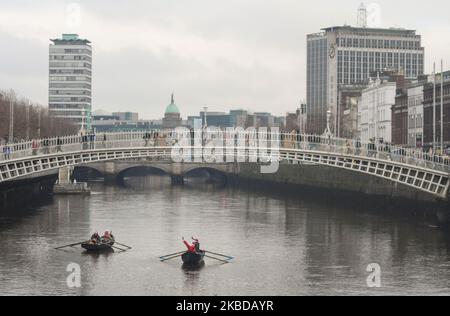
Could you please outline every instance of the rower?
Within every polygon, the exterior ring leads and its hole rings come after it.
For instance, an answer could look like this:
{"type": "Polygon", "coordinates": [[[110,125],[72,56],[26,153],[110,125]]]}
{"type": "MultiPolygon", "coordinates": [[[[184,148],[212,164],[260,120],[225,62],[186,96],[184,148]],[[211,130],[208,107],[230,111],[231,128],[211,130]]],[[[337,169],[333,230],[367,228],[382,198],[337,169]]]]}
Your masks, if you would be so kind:
{"type": "Polygon", "coordinates": [[[195,243],[191,245],[191,244],[184,239],[184,237],[182,237],[183,242],[186,246],[188,250],[189,253],[195,253],[197,252],[196,248],[195,243]]]}
{"type": "Polygon", "coordinates": [[[102,239],[107,240],[111,240],[112,238],[112,234],[110,232],[106,231],[105,232],[102,238],[102,239]]]}
{"type": "Polygon", "coordinates": [[[99,235],[97,232],[95,233],[91,236],[91,241],[96,242],[100,242],[100,240],[101,240],[99,235]]]}
{"type": "Polygon", "coordinates": [[[193,237],[191,237],[193,241],[193,244],[195,248],[196,252],[201,252],[200,247],[200,245],[199,240],[193,237]]]}

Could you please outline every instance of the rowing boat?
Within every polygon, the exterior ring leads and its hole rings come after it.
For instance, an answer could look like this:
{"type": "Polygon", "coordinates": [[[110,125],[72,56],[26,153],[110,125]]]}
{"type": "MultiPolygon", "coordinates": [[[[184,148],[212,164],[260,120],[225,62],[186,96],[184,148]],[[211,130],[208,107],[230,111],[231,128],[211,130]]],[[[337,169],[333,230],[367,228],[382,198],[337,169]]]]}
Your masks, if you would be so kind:
{"type": "Polygon", "coordinates": [[[182,255],[182,260],[184,264],[191,265],[197,265],[202,263],[204,259],[205,255],[205,253],[204,251],[200,251],[195,253],[187,252],[182,255]]]}
{"type": "Polygon", "coordinates": [[[111,250],[114,244],[115,244],[115,240],[112,238],[107,240],[103,239],[99,242],[92,240],[85,242],[81,244],[81,247],[89,252],[98,252],[100,251],[111,250]]]}

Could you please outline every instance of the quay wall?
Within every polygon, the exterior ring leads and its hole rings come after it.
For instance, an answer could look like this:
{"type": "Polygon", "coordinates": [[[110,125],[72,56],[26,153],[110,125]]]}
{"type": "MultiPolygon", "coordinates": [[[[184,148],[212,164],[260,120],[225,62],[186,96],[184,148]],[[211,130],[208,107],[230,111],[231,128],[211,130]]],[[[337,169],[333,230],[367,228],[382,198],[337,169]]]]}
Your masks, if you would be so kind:
{"type": "Polygon", "coordinates": [[[47,199],[53,194],[53,187],[58,177],[56,174],[50,174],[44,176],[26,179],[18,181],[8,182],[0,184],[0,212],[7,211],[14,209],[25,207],[43,199],[47,199]]]}
{"type": "Polygon", "coordinates": [[[259,165],[253,164],[240,164],[237,179],[238,182],[254,182],[276,183],[278,187],[290,187],[291,190],[300,192],[314,190],[321,194],[326,199],[332,196],[341,196],[347,199],[359,199],[364,200],[370,198],[371,201],[376,200],[383,204],[406,204],[413,208],[426,209],[432,210],[439,209],[450,210],[449,198],[445,199],[440,199],[428,193],[417,190],[411,187],[374,176],[348,170],[325,166],[305,164],[291,165],[281,164],[278,172],[271,174],[261,174],[259,165]]]}

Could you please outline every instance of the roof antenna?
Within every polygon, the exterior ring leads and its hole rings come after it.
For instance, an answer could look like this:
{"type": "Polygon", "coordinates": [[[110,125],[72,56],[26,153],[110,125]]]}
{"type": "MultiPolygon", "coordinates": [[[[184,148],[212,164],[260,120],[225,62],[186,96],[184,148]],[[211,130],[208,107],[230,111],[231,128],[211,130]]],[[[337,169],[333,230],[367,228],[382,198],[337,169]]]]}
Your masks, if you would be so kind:
{"type": "Polygon", "coordinates": [[[362,2],[358,9],[358,15],[357,26],[363,28],[367,28],[367,19],[368,17],[367,12],[367,8],[365,4],[363,3],[362,2]]]}

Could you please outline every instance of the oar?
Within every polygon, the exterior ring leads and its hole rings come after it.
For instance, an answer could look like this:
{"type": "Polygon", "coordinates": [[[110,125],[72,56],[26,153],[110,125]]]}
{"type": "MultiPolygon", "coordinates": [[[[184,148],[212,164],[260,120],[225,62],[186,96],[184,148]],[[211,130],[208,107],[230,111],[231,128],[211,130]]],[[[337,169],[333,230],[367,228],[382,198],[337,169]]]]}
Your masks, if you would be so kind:
{"type": "Polygon", "coordinates": [[[224,263],[228,263],[226,264],[231,263],[229,261],[221,259],[216,258],[211,256],[205,255],[205,257],[213,259],[220,261],[224,263]]]}
{"type": "Polygon", "coordinates": [[[81,242],[73,244],[63,246],[55,248],[53,249],[57,250],[69,247],[73,247],[74,246],[83,244],[85,241],[81,242]]]}
{"type": "Polygon", "coordinates": [[[111,246],[113,248],[119,250],[123,252],[126,252],[128,250],[120,248],[119,247],[111,246]]]}
{"type": "Polygon", "coordinates": [[[215,255],[222,257],[229,258],[231,260],[235,258],[231,256],[230,256],[217,253],[216,253],[209,251],[205,251],[205,252],[215,255]]]}
{"type": "Polygon", "coordinates": [[[169,257],[182,254],[186,252],[184,251],[176,253],[163,256],[159,257],[161,259],[168,257],[169,257]]]}
{"type": "Polygon", "coordinates": [[[162,262],[174,259],[182,256],[182,254],[178,254],[180,255],[172,256],[174,257],[164,258],[165,259],[159,258],[161,259],[161,263],[162,262]]]}
{"type": "Polygon", "coordinates": [[[114,243],[117,244],[117,245],[125,247],[129,249],[132,249],[132,247],[126,245],[116,242],[114,243]]]}

